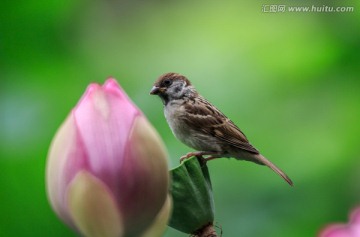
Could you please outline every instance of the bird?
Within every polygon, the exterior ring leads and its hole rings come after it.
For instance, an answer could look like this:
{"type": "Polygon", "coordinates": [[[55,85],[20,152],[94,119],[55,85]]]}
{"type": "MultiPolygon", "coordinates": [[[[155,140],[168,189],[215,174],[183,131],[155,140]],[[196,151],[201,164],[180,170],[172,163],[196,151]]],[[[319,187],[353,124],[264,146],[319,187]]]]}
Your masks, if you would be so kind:
{"type": "Polygon", "coordinates": [[[178,73],[170,72],[162,75],[156,80],[149,94],[159,96],[164,106],[164,114],[168,124],[175,137],[187,146],[196,150],[181,157],[180,161],[194,156],[201,157],[207,161],[219,158],[234,158],[241,160],[249,161],[260,165],[264,165],[270,168],[285,180],[289,185],[293,186],[292,180],[279,168],[260,153],[249,141],[243,132],[223,113],[211,103],[199,94],[187,77],[178,73]]]}

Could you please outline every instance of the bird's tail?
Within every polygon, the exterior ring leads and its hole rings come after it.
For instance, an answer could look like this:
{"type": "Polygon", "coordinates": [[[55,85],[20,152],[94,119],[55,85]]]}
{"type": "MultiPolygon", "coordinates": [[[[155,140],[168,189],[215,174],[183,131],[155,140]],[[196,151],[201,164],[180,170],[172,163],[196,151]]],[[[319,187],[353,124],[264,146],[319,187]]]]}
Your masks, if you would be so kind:
{"type": "Polygon", "coordinates": [[[256,156],[255,154],[256,162],[257,163],[262,164],[268,166],[270,168],[285,180],[289,185],[293,186],[293,183],[291,179],[279,168],[278,167],[263,156],[261,154],[257,154],[256,156]]]}

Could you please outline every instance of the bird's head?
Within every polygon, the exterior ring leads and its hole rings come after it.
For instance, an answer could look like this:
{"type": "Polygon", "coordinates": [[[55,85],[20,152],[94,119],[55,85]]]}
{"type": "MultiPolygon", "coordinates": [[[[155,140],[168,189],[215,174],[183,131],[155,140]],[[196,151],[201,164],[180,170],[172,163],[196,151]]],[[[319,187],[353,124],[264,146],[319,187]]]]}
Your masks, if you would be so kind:
{"type": "Polygon", "coordinates": [[[162,100],[165,105],[166,105],[169,101],[184,98],[183,97],[192,92],[194,92],[194,88],[192,86],[190,81],[184,76],[180,74],[176,73],[166,73],[159,77],[155,82],[150,92],[151,95],[158,95],[162,100]]]}

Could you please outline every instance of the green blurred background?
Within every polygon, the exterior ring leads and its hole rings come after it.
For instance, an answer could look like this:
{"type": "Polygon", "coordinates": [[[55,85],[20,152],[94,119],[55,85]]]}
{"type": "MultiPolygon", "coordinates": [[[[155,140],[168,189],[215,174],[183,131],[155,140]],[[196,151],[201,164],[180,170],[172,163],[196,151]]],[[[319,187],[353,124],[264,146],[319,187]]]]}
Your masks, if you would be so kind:
{"type": "MultiPolygon", "coordinates": [[[[346,221],[348,212],[360,203],[360,155],[359,151],[360,117],[360,1],[298,1],[286,0],[269,2],[265,0],[247,1],[114,1],[2,1],[0,12],[0,236],[76,236],[55,215],[49,207],[44,188],[44,171],[48,147],[56,130],[79,99],[88,84],[92,82],[103,83],[108,76],[114,76],[158,130],[168,147],[172,167],[177,166],[179,157],[190,150],[174,138],[165,121],[160,100],[148,94],[155,79],[162,73],[173,71],[187,75],[200,92],[239,125],[251,141],[263,154],[288,173],[296,187],[291,188],[269,169],[246,162],[224,159],[209,162],[215,198],[217,224],[223,228],[224,236],[272,237],[285,236],[315,236],[325,224],[336,221],[346,221]],[[354,6],[354,13],[265,13],[261,11],[263,4],[354,6]]],[[[166,232],[165,237],[188,236],[169,228],[166,232]]]]}

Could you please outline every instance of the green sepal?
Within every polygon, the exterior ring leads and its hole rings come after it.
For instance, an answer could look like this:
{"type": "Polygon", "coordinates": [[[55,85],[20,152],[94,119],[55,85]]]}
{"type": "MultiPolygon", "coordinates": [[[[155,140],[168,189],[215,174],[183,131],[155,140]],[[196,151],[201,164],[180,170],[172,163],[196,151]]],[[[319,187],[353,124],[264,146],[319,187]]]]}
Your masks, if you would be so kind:
{"type": "Polygon", "coordinates": [[[214,202],[211,182],[207,166],[199,161],[196,157],[193,157],[181,163],[181,165],[171,170],[170,172],[172,176],[172,183],[171,190],[173,201],[173,212],[169,224],[169,226],[185,233],[193,233],[206,225],[214,222],[214,202]]]}

